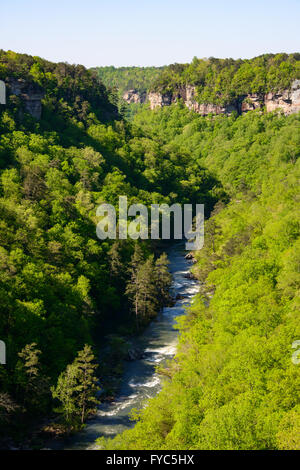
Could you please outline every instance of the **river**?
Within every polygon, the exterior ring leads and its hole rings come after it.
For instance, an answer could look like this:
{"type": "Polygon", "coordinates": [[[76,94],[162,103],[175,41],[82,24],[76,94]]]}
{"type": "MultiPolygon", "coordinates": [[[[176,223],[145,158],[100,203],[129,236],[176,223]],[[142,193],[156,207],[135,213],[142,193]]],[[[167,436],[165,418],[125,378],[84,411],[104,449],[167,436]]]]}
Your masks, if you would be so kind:
{"type": "Polygon", "coordinates": [[[183,250],[183,246],[176,245],[167,251],[170,263],[169,269],[173,277],[173,283],[172,287],[175,296],[179,295],[185,298],[177,300],[174,306],[164,308],[160,314],[151,323],[142,334],[132,341],[133,346],[144,351],[143,359],[126,362],[119,392],[113,402],[105,402],[101,404],[95,416],[87,422],[84,431],[76,435],[64,449],[96,449],[95,441],[99,436],[112,437],[135,425],[129,418],[129,414],[132,408],[142,408],[148,399],[155,396],[161,390],[161,383],[160,378],[155,369],[157,365],[163,363],[174,356],[178,339],[178,331],[174,327],[177,317],[184,314],[186,306],[190,304],[193,296],[199,291],[198,281],[185,277],[190,270],[190,262],[184,258],[187,252],[183,250]]]}

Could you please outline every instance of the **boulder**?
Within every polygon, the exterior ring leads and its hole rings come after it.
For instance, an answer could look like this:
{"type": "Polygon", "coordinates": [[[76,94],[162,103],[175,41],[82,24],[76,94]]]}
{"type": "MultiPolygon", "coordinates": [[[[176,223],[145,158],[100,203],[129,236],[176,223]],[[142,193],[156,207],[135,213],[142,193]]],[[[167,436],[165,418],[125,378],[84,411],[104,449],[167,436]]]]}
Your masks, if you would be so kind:
{"type": "Polygon", "coordinates": [[[135,348],[131,348],[128,350],[126,360],[131,361],[139,360],[144,358],[144,350],[143,352],[140,348],[134,347],[135,348]]]}
{"type": "Polygon", "coordinates": [[[196,280],[196,277],[190,272],[187,273],[183,276],[188,279],[195,280],[196,280]]]}
{"type": "Polygon", "coordinates": [[[175,300],[182,300],[188,297],[186,296],[181,294],[177,294],[175,298],[175,300]]]}

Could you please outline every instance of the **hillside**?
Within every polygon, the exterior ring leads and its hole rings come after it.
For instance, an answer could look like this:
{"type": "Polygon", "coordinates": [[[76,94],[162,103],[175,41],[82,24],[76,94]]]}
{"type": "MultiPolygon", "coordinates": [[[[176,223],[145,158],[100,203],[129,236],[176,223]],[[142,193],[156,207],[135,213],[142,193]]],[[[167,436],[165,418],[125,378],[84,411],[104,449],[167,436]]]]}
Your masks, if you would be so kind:
{"type": "Polygon", "coordinates": [[[247,60],[219,59],[215,58],[203,59],[194,58],[190,64],[174,64],[155,70],[155,75],[151,68],[151,80],[145,77],[145,69],[136,68],[130,69],[130,82],[128,70],[110,68],[107,72],[100,73],[100,70],[106,71],[106,69],[98,69],[100,78],[108,85],[112,84],[119,89],[124,100],[129,104],[149,102],[151,110],[157,107],[169,106],[181,99],[188,108],[202,115],[215,114],[230,114],[234,112],[241,114],[250,110],[264,108],[268,111],[273,111],[278,108],[282,109],[285,113],[298,112],[300,108],[300,57],[298,53],[290,54],[279,53],[277,54],[267,54],[247,60]],[[140,86],[140,80],[144,80],[144,86],[140,86]]]}
{"type": "MultiPolygon", "coordinates": [[[[96,237],[96,209],[103,201],[117,206],[119,195],[127,195],[129,204],[138,201],[144,204],[196,200],[199,185],[209,208],[216,200],[214,193],[215,180],[195,163],[188,161],[184,152],[174,155],[167,150],[161,151],[156,142],[122,120],[113,104],[109,93],[93,74],[82,66],[51,63],[40,58],[0,51],[0,77],[7,84],[7,104],[0,107],[0,239],[1,243],[0,284],[0,337],[7,347],[7,365],[0,367],[0,438],[11,434],[21,437],[32,420],[53,412],[58,403],[51,396],[50,389],[85,344],[108,348],[107,357],[102,360],[100,371],[101,385],[108,394],[114,393],[115,382],[122,370],[122,362],[128,349],[127,339],[136,333],[136,319],[132,312],[134,297],[131,276],[142,274],[146,296],[138,310],[138,327],[142,329],[169,299],[164,284],[170,282],[167,275],[160,282],[159,278],[167,267],[167,261],[160,260],[156,278],[156,263],[160,254],[150,242],[137,243],[130,239],[122,241],[107,240],[102,242],[96,237]],[[197,186],[189,188],[186,183],[196,171],[197,186]],[[136,256],[140,262],[132,272],[131,264],[136,256]],[[36,364],[32,373],[31,364],[36,364]]],[[[76,412],[70,424],[79,425],[76,412]]]]}
{"type": "MultiPolygon", "coordinates": [[[[118,207],[119,195],[126,195],[129,203],[205,204],[206,225],[204,249],[194,253],[193,273],[203,286],[184,317],[179,321],[180,341],[177,356],[159,371],[165,382],[162,391],[143,408],[132,413],[137,424],[112,440],[99,439],[98,446],[103,449],[300,449],[300,365],[292,361],[292,344],[300,339],[299,308],[299,181],[300,115],[296,108],[287,113],[260,108],[241,113],[198,113],[188,107],[180,97],[182,87],[194,86],[196,103],[225,107],[243,95],[297,93],[291,85],[299,79],[299,54],[266,55],[247,61],[193,59],[192,64],[171,66],[160,71],[155,83],[150,85],[158,69],[143,71],[134,85],[172,99],[153,110],[142,106],[129,123],[119,112],[114,94],[94,72],[79,65],[55,64],[38,57],[0,51],[0,77],[7,85],[7,105],[0,105],[0,337],[7,346],[7,365],[0,365],[0,437],[4,447],[9,447],[11,436],[22,446],[31,426],[50,416],[61,433],[80,429],[84,421],[95,409],[96,383],[100,382],[104,399],[115,395],[132,336],[143,330],[162,308],[170,304],[168,262],[157,240],[99,240],[96,235],[96,209],[103,201],[118,207]],[[79,374],[83,359],[89,364],[90,381],[85,383],[79,374]],[[81,387],[89,397],[86,408],[79,399],[81,387]],[[97,372],[96,358],[101,350],[97,372]]],[[[123,87],[137,70],[129,68],[130,74],[118,78],[123,87]]],[[[42,438],[38,437],[35,447],[43,446],[42,438]]],[[[285,96],[289,106],[294,106],[290,96],[285,96]]]]}
{"type": "Polygon", "coordinates": [[[299,213],[299,166],[300,132],[299,113],[291,116],[253,112],[240,116],[206,118],[190,112],[182,105],[172,105],[153,112],[145,111],[135,117],[134,123],[164,148],[172,149],[174,153],[184,151],[189,157],[208,169],[222,184],[230,198],[229,204],[220,199],[206,224],[204,249],[196,253],[192,271],[204,285],[185,317],[179,319],[180,342],[176,358],[159,371],[164,379],[163,391],[142,409],[132,411],[132,418],[137,421],[135,427],[110,440],[98,439],[100,449],[120,450],[153,449],[205,449],[214,450],[237,449],[300,449],[300,383],[299,366],[292,361],[293,343],[300,338],[299,305],[299,264],[300,260],[299,241],[300,224],[299,213]]]}

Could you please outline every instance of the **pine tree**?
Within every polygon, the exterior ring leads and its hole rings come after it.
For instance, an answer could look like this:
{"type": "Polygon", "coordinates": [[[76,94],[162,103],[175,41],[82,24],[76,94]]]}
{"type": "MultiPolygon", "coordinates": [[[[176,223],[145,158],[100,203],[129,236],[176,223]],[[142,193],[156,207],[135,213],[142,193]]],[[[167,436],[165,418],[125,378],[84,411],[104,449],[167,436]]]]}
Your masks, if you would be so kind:
{"type": "Polygon", "coordinates": [[[128,274],[126,271],[126,264],[123,259],[126,255],[123,254],[123,248],[122,241],[116,240],[112,245],[108,253],[109,259],[110,273],[110,277],[113,283],[120,291],[124,292],[124,286],[127,276],[128,278],[128,274]]]}
{"type": "Polygon", "coordinates": [[[96,398],[96,394],[99,389],[97,385],[97,378],[95,374],[95,370],[97,369],[97,365],[94,363],[95,357],[90,346],[85,345],[84,349],[78,353],[78,356],[75,360],[74,364],[77,369],[77,378],[78,382],[77,389],[78,398],[77,400],[78,406],[81,412],[81,423],[83,423],[86,417],[95,410],[95,405],[100,402],[96,398]]]}
{"type": "Polygon", "coordinates": [[[141,301],[140,302],[140,307],[142,314],[144,318],[149,318],[154,316],[157,312],[159,306],[157,294],[156,277],[155,267],[153,258],[152,254],[141,266],[138,272],[138,284],[140,292],[141,301]]]}
{"type": "Polygon", "coordinates": [[[131,301],[133,310],[135,314],[137,328],[139,328],[140,320],[149,318],[154,316],[159,306],[156,283],[157,279],[155,266],[153,256],[150,256],[145,262],[143,252],[137,244],[130,265],[130,278],[127,284],[126,293],[129,297],[131,301]]]}
{"type": "Polygon", "coordinates": [[[137,330],[139,325],[139,320],[141,296],[138,273],[140,269],[140,267],[144,261],[144,255],[142,250],[140,246],[136,243],[134,253],[131,259],[129,270],[130,279],[127,284],[125,293],[128,295],[131,301],[133,309],[136,319],[136,324],[137,330]]]}
{"type": "Polygon", "coordinates": [[[67,366],[66,370],[60,374],[56,387],[52,387],[52,396],[60,401],[62,405],[56,410],[64,415],[65,420],[68,425],[79,423],[83,424],[87,416],[93,412],[98,402],[96,398],[96,394],[99,389],[97,385],[97,379],[95,372],[97,365],[94,363],[95,357],[90,346],[85,345],[84,349],[78,353],[77,357],[72,364],[67,366]]]}
{"type": "Polygon", "coordinates": [[[39,358],[41,351],[36,348],[37,344],[33,343],[25,346],[19,354],[20,359],[17,364],[15,373],[17,386],[17,394],[20,398],[20,402],[24,405],[27,411],[40,411],[44,410],[48,403],[50,392],[49,378],[42,374],[39,358]]]}
{"type": "Polygon", "coordinates": [[[168,269],[169,262],[166,253],[164,253],[156,260],[155,267],[157,280],[156,285],[160,307],[162,307],[169,304],[171,299],[170,293],[169,291],[171,286],[172,280],[172,276],[168,269]]]}

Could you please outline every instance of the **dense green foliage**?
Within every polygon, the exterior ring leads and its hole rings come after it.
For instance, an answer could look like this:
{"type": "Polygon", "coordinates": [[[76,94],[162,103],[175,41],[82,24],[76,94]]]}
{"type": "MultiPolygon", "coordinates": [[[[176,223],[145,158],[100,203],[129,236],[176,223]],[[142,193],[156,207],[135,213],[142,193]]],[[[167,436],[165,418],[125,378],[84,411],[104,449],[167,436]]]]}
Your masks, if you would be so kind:
{"type": "Polygon", "coordinates": [[[133,89],[140,93],[147,92],[153,83],[160,75],[164,67],[120,67],[116,68],[113,66],[108,66],[106,67],[98,67],[94,69],[102,82],[109,88],[117,88],[121,95],[126,91],[133,89]]]}
{"type": "Polygon", "coordinates": [[[61,405],[58,411],[64,415],[65,421],[68,425],[76,425],[79,421],[82,425],[86,418],[95,411],[96,406],[99,402],[96,397],[96,393],[100,390],[97,384],[97,378],[95,372],[98,366],[94,363],[95,359],[90,346],[85,345],[84,349],[78,353],[78,355],[72,364],[68,365],[65,371],[60,374],[57,382],[57,386],[52,388],[52,392],[53,398],[58,399],[61,405]]]}
{"type": "Polygon", "coordinates": [[[299,365],[292,363],[292,343],[300,338],[299,306],[300,266],[299,235],[300,230],[299,209],[299,187],[300,115],[289,116],[252,112],[239,118],[222,116],[213,119],[198,116],[177,105],[151,112],[146,111],[136,117],[134,123],[162,146],[167,145],[175,152],[185,151],[191,159],[208,168],[222,183],[231,200],[226,206],[220,200],[207,223],[204,248],[195,254],[197,262],[193,268],[194,274],[205,283],[186,316],[179,319],[180,342],[176,360],[169,363],[165,373],[167,377],[162,392],[140,411],[132,413],[137,422],[134,427],[111,440],[99,439],[100,448],[110,449],[300,449],[300,382],[299,365]]]}
{"type": "Polygon", "coordinates": [[[165,67],[120,67],[109,66],[105,67],[97,67],[92,70],[110,91],[111,95],[111,100],[118,109],[119,113],[129,121],[131,121],[136,113],[145,106],[142,100],[146,98],[146,94],[160,76],[165,67]],[[139,94],[142,102],[128,104],[123,98],[124,93],[130,90],[133,90],[139,94]]]}
{"type": "Polygon", "coordinates": [[[213,103],[222,105],[231,103],[239,97],[245,95],[253,93],[260,94],[264,94],[270,91],[276,91],[289,88],[293,80],[300,77],[300,55],[297,53],[288,55],[282,53],[277,55],[269,54],[264,55],[248,60],[218,59],[214,58],[204,59],[199,59],[195,57],[190,64],[174,64],[165,68],[153,85],[152,89],[163,93],[170,92],[175,92],[187,85],[195,85],[197,90],[197,94],[196,98],[199,103],[213,103]]]}
{"type": "MultiPolygon", "coordinates": [[[[19,79],[34,83],[35,86],[40,88],[46,92],[44,103],[44,113],[48,120],[48,125],[50,130],[58,130],[62,133],[64,129],[64,119],[68,119],[73,118],[75,126],[77,121],[86,121],[87,117],[90,113],[96,113],[97,117],[101,121],[117,117],[117,110],[110,102],[108,93],[104,85],[97,79],[96,74],[86,69],[81,65],[72,65],[65,63],[53,63],[39,57],[34,57],[24,54],[18,54],[12,51],[6,51],[0,50],[0,79],[9,82],[9,80],[19,79]],[[58,121],[52,118],[57,115],[58,121]],[[53,116],[50,121],[50,114],[53,116]]],[[[11,99],[10,105],[16,107],[20,102],[18,98],[14,96],[11,99]]]]}
{"type": "MultiPolygon", "coordinates": [[[[9,93],[6,106],[1,107],[0,116],[0,337],[7,346],[7,366],[0,368],[1,400],[8,403],[0,417],[7,424],[7,412],[15,410],[21,415],[20,422],[13,414],[10,421],[21,428],[22,415],[26,410],[32,415],[46,412],[51,404],[45,399],[36,407],[20,403],[15,371],[19,351],[35,342],[39,355],[40,373],[55,384],[57,378],[85,344],[93,344],[96,338],[101,343],[105,334],[118,325],[128,324],[129,331],[134,330],[135,318],[131,308],[130,269],[135,242],[131,239],[120,242],[117,247],[112,241],[100,241],[96,236],[96,207],[103,202],[118,205],[119,195],[127,195],[129,205],[136,201],[146,204],[196,199],[200,185],[210,208],[216,199],[214,187],[217,182],[206,172],[190,161],[185,152],[177,153],[168,148],[160,149],[160,145],[136,127],[121,120],[102,85],[83,67],[64,64],[51,64],[38,58],[1,51],[1,77],[9,83],[13,77],[21,77],[29,85],[41,87],[44,92],[42,120],[38,122],[25,113],[21,98],[9,93]],[[194,189],[188,183],[192,174],[196,174],[194,189]]],[[[144,241],[142,248],[148,269],[143,275],[149,290],[140,323],[144,323],[160,309],[164,301],[164,287],[153,300],[153,282],[146,281],[155,260],[149,257],[153,250],[150,242],[144,241]]],[[[166,281],[165,272],[157,267],[157,285],[166,281]]]]}
{"type": "Polygon", "coordinates": [[[169,289],[171,286],[171,276],[168,270],[168,261],[165,253],[159,257],[154,264],[153,256],[148,257],[145,262],[143,251],[137,244],[130,264],[130,277],[127,284],[126,292],[129,296],[132,308],[136,318],[137,328],[142,319],[154,317],[158,310],[169,303],[170,299],[169,289]]]}
{"type": "MultiPolygon", "coordinates": [[[[167,260],[150,242],[137,243],[132,240],[101,241],[96,238],[96,208],[103,201],[117,206],[119,195],[126,195],[129,203],[205,203],[207,217],[205,246],[196,256],[193,272],[205,284],[186,316],[179,321],[180,343],[176,360],[171,362],[164,373],[168,378],[161,393],[143,410],[133,415],[138,421],[135,427],[112,440],[99,442],[103,448],[124,449],[293,449],[300,447],[299,366],[291,361],[293,341],[300,339],[299,312],[299,115],[286,116],[276,113],[251,112],[243,116],[201,117],[180,104],[153,111],[141,110],[130,124],[122,119],[114,105],[115,100],[94,74],[83,67],[49,63],[40,58],[0,51],[0,78],[7,82],[19,78],[45,92],[42,119],[38,122],[25,113],[21,97],[9,94],[7,106],[0,108],[0,336],[7,346],[7,366],[0,366],[0,431],[20,431],[28,419],[50,412],[54,406],[50,390],[68,424],[83,420],[93,408],[96,389],[94,357],[91,348],[97,336],[100,344],[116,324],[130,332],[144,324],[164,305],[169,302],[167,260]]],[[[158,89],[172,91],[186,83],[196,84],[203,101],[226,101],[240,94],[287,87],[299,72],[298,55],[266,55],[249,61],[194,60],[192,64],[169,67],[159,78],[158,89]]],[[[125,343],[115,335],[111,340],[118,356],[125,343]]]]}

